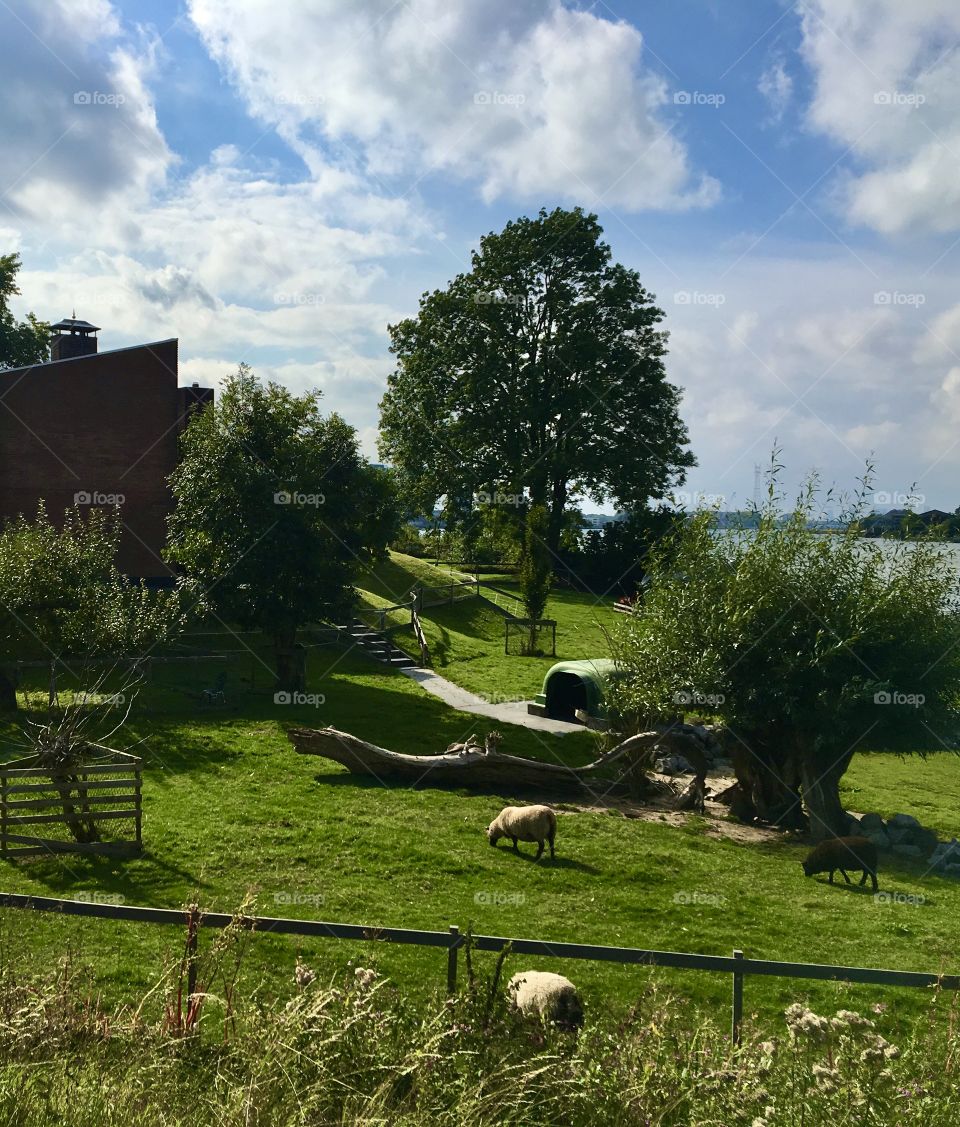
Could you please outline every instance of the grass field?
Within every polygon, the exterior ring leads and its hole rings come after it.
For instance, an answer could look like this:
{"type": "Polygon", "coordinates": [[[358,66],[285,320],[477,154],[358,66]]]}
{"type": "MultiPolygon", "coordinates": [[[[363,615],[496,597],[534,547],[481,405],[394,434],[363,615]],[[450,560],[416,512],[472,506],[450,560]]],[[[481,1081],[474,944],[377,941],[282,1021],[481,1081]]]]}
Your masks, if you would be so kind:
{"type": "MultiPolygon", "coordinates": [[[[745,844],[713,836],[706,820],[691,815],[683,828],[596,811],[562,812],[555,865],[487,846],[483,830],[504,803],[533,797],[392,787],[353,778],[334,763],[295,754],[283,732],[288,726],[332,724],[397,751],[434,752],[483,725],[442,705],[405,677],[327,645],[309,651],[309,688],[325,699],[318,707],[274,705],[258,645],[248,637],[228,672],[228,706],[203,707],[197,696],[223,666],[161,665],[132,713],[130,738],[143,739],[145,856],[125,862],[71,857],[3,864],[0,889],[44,895],[121,897],[131,904],[177,907],[196,897],[209,910],[231,911],[250,893],[259,914],[435,929],[454,923],[484,933],[726,954],[738,946],[750,956],[956,972],[960,885],[907,862],[888,863],[881,869],[881,889],[922,896],[923,903],[877,903],[869,893],[802,877],[797,843],[745,844]]],[[[126,1002],[141,996],[179,955],[182,936],[167,928],[7,913],[0,916],[0,958],[7,964],[54,966],[66,953],[92,966],[106,998],[126,1002]]],[[[945,753],[924,761],[858,755],[845,780],[844,798],[852,809],[913,813],[945,835],[960,834],[960,762],[945,753]]],[[[442,988],[445,956],[419,949],[253,937],[245,969],[263,996],[289,980],[297,953],[326,974],[353,961],[377,966],[417,995],[442,988]]],[[[430,612],[430,630],[448,645],[441,671],[480,692],[487,684],[526,694],[539,685],[538,663],[495,653],[486,614],[475,601],[430,612]]],[[[722,1015],[729,1001],[729,980],[719,977],[560,961],[554,967],[581,983],[589,1007],[614,1013],[625,1010],[652,977],[722,1015]]],[[[878,997],[872,988],[751,980],[746,987],[746,1007],[771,1021],[776,1009],[799,997],[829,1004],[864,1005],[878,997]]],[[[510,727],[504,748],[516,754],[582,761],[594,753],[596,737],[586,732],[559,738],[510,727]]],[[[566,594],[553,604],[563,621],[563,656],[595,653],[601,636],[588,601],[566,594]]],[[[883,999],[914,1012],[924,999],[906,991],[886,991],[883,999]]],[[[14,755],[13,727],[5,730],[7,754],[14,755]]],[[[509,974],[527,963],[514,956],[509,974]]]]}
{"type": "MultiPolygon", "coordinates": [[[[540,691],[545,673],[555,661],[572,658],[608,656],[609,644],[605,632],[612,629],[616,617],[608,600],[599,602],[592,596],[558,588],[551,595],[545,616],[557,621],[557,657],[521,658],[504,654],[504,616],[488,604],[490,600],[517,616],[522,616],[522,605],[510,596],[519,596],[519,586],[514,578],[487,572],[480,575],[494,586],[481,588],[485,599],[467,599],[453,604],[430,607],[423,613],[424,628],[434,668],[452,681],[476,693],[503,699],[528,699],[540,691]]],[[[439,585],[462,575],[410,557],[393,554],[388,570],[391,591],[408,590],[415,582],[439,585]]],[[[365,602],[372,608],[382,605],[384,586],[373,579],[360,581],[365,602]]],[[[397,640],[411,645],[412,631],[398,631],[397,640]]],[[[401,615],[392,620],[396,625],[406,620],[401,615]]]]}

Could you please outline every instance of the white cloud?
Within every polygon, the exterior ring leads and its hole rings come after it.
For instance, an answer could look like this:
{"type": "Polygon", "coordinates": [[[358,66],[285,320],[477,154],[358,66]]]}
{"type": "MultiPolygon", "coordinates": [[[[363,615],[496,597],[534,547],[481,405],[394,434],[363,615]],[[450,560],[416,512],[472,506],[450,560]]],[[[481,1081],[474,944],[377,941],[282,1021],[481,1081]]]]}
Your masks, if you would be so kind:
{"type": "Polygon", "coordinates": [[[15,0],[13,7],[0,6],[0,69],[4,84],[4,112],[0,120],[0,150],[3,154],[0,200],[8,215],[21,220],[42,219],[51,235],[94,216],[109,227],[108,209],[119,197],[144,196],[161,184],[174,159],[158,127],[152,99],[145,80],[153,64],[153,45],[148,41],[134,44],[123,37],[116,15],[107,0],[15,0]]]}
{"type": "Polygon", "coordinates": [[[792,97],[793,91],[793,79],[787,71],[784,59],[777,56],[761,74],[758,84],[758,90],[770,105],[771,121],[775,124],[781,121],[792,97]]]}
{"type": "Polygon", "coordinates": [[[643,66],[641,33],[632,25],[564,7],[556,0],[491,0],[481,6],[468,0],[413,0],[399,5],[383,0],[357,0],[348,8],[334,0],[314,0],[281,7],[271,0],[190,0],[190,14],[214,57],[227,70],[255,113],[272,124],[311,161],[319,138],[343,146],[341,153],[362,153],[362,166],[375,176],[424,176],[441,169],[478,184],[487,199],[509,196],[540,201],[548,195],[630,209],[691,207],[708,204],[716,198],[719,186],[710,177],[694,175],[684,144],[673,134],[663,108],[668,96],[664,81],[643,66]]]}
{"type": "Polygon", "coordinates": [[[814,76],[814,97],[808,113],[810,125],[851,150],[866,170],[850,174],[841,191],[841,202],[852,220],[888,234],[914,228],[941,232],[960,228],[960,179],[956,174],[960,141],[960,54],[955,49],[960,33],[960,9],[954,0],[811,0],[801,5],[802,53],[814,76]]]}

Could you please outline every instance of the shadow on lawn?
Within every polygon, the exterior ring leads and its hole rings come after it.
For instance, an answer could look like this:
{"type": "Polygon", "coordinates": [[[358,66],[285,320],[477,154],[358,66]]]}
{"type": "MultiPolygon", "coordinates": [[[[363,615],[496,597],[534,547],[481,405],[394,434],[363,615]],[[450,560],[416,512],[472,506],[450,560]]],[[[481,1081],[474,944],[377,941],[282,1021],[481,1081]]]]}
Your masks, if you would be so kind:
{"type": "Polygon", "coordinates": [[[518,860],[539,865],[544,865],[549,868],[579,871],[591,875],[597,875],[602,871],[592,865],[567,857],[558,855],[551,860],[546,852],[539,860],[533,852],[515,851],[511,848],[498,850],[503,856],[511,856],[518,860]]]}

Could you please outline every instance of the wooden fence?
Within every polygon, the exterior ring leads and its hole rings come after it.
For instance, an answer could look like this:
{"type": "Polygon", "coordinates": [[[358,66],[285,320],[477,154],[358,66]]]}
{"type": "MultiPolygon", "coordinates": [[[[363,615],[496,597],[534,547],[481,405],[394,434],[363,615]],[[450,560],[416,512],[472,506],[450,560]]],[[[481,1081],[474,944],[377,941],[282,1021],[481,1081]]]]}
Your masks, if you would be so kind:
{"type": "MultiPolygon", "coordinates": [[[[543,958],[576,959],[719,973],[731,975],[731,1038],[735,1045],[741,1041],[744,979],[749,976],[780,977],[804,980],[841,981],[882,986],[960,990],[960,975],[835,965],[811,964],[747,958],[736,948],[730,957],[681,952],[594,945],[481,935],[467,936],[452,924],[447,931],[431,931],[255,916],[241,918],[240,923],[250,931],[317,938],[389,942],[443,949],[447,951],[446,968],[447,991],[454,994],[457,986],[459,952],[469,940],[473,950],[499,952],[509,943],[512,953],[543,958]]],[[[232,923],[233,916],[221,913],[201,913],[196,907],[174,910],[0,893],[0,908],[60,913],[66,915],[155,924],[187,926],[188,986],[195,991],[195,965],[201,928],[223,929],[232,923]]]]}
{"type": "Polygon", "coordinates": [[[89,761],[59,771],[40,765],[36,755],[0,765],[0,856],[5,858],[56,853],[78,853],[120,856],[138,853],[142,848],[142,762],[137,756],[91,745],[92,754],[89,761]],[[102,822],[133,822],[133,835],[105,841],[77,839],[72,828],[83,837],[102,822]],[[55,833],[58,826],[66,831],[59,837],[36,835],[55,833]]]}
{"type": "Polygon", "coordinates": [[[416,611],[420,612],[426,607],[452,603],[456,601],[458,592],[464,597],[479,596],[480,579],[469,579],[438,585],[418,585],[413,592],[416,611]]]}

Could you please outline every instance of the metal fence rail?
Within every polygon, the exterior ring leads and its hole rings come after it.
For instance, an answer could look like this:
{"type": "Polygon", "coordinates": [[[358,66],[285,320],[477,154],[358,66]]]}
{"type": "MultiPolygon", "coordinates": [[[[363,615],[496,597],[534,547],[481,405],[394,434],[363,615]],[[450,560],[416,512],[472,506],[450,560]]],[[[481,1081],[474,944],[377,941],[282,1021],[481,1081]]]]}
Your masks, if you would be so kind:
{"type": "MultiPolygon", "coordinates": [[[[915,988],[960,990],[960,975],[745,958],[740,949],[727,956],[482,935],[467,936],[452,924],[446,932],[325,922],[261,916],[243,916],[236,921],[243,927],[254,932],[319,938],[386,942],[445,949],[447,953],[447,988],[451,994],[457,989],[458,951],[470,942],[473,950],[499,952],[509,944],[513,953],[551,958],[576,959],[731,974],[732,978],[731,1037],[735,1044],[740,1044],[743,1006],[743,979],[750,975],[915,988]]],[[[202,928],[223,929],[237,918],[226,913],[201,913],[198,908],[167,909],[32,896],[24,894],[0,893],[0,908],[40,911],[74,916],[187,927],[189,954],[195,959],[198,930],[202,928]]],[[[195,970],[189,977],[192,993],[196,983],[195,970]]]]}

